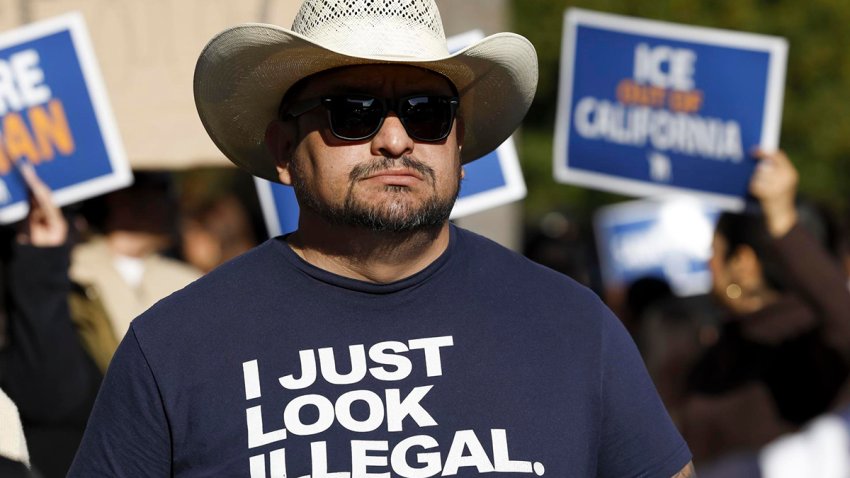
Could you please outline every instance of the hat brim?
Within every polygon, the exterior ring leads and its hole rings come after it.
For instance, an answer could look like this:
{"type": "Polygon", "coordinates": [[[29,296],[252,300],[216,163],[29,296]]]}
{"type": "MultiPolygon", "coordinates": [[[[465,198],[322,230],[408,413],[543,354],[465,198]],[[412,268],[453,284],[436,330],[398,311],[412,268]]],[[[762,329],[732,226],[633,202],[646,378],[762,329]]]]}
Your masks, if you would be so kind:
{"type": "Polygon", "coordinates": [[[416,66],[434,71],[448,78],[457,88],[460,99],[459,116],[463,118],[465,131],[461,156],[463,164],[477,159],[494,150],[514,132],[527,112],[536,90],[538,69],[536,52],[528,39],[512,33],[501,33],[490,36],[454,54],[442,58],[418,59],[379,57],[355,57],[325,48],[296,33],[275,25],[263,24],[244,24],[224,31],[210,41],[200,55],[194,74],[194,97],[201,121],[218,148],[233,162],[254,175],[279,183],[274,160],[264,144],[265,131],[269,123],[277,118],[279,103],[287,90],[299,80],[331,68],[368,64],[399,64],[416,66]]]}

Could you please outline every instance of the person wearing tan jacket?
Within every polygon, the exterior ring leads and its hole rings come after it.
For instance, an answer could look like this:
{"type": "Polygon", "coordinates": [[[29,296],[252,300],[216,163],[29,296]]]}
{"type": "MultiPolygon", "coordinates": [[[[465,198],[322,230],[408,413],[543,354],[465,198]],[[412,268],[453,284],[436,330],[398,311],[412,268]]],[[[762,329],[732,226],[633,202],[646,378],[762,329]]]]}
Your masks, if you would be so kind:
{"type": "Polygon", "coordinates": [[[103,235],[97,235],[73,248],[70,275],[72,279],[79,286],[72,296],[72,311],[87,349],[103,372],[133,319],[161,299],[182,288],[203,275],[200,271],[178,260],[167,257],[162,253],[171,245],[175,207],[169,196],[168,182],[162,175],[150,173],[137,173],[134,186],[104,196],[103,235]]]}

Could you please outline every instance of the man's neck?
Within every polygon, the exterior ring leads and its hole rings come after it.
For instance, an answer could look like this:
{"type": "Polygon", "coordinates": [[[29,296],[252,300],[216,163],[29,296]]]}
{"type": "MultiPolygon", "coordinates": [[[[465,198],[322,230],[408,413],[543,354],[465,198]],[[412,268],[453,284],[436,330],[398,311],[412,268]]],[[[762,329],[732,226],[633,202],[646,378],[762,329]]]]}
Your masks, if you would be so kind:
{"type": "Polygon", "coordinates": [[[287,238],[288,245],[301,257],[314,266],[342,276],[374,283],[390,283],[410,276],[424,269],[441,255],[448,247],[450,231],[448,221],[438,228],[402,233],[373,231],[364,228],[344,226],[333,226],[320,219],[313,220],[302,217],[299,223],[299,229],[287,238]]]}

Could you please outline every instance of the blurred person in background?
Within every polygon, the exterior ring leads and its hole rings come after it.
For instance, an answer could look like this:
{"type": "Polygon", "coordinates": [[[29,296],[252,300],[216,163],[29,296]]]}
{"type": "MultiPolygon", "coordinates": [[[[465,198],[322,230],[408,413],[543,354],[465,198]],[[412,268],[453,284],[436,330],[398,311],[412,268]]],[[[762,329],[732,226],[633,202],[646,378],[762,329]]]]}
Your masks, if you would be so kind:
{"type": "Polygon", "coordinates": [[[700,469],[700,478],[795,478],[806,477],[829,478],[847,478],[850,474],[850,407],[842,407],[833,412],[822,415],[808,423],[799,431],[781,436],[755,452],[734,454],[726,457],[700,469]]]}
{"type": "Polygon", "coordinates": [[[188,263],[202,272],[207,273],[219,265],[247,251],[256,245],[256,239],[248,213],[245,207],[232,192],[209,200],[197,207],[185,213],[181,219],[181,247],[182,255],[188,263]]]}
{"type": "MultiPolygon", "coordinates": [[[[836,247],[838,256],[841,264],[847,275],[850,276],[850,214],[843,219],[845,220],[840,223],[836,240],[836,247]]],[[[848,282],[848,286],[850,289],[850,279],[848,282]]]]}
{"type": "Polygon", "coordinates": [[[685,392],[687,375],[696,359],[707,344],[711,344],[716,336],[716,309],[708,295],[676,296],[666,280],[651,276],[645,276],[632,281],[625,291],[625,304],[621,319],[628,325],[660,396],[668,409],[673,409],[680,405],[685,392]]]}
{"type": "Polygon", "coordinates": [[[800,223],[794,203],[799,174],[783,152],[767,153],[756,152],[759,161],[750,183],[750,192],[759,202],[761,214],[725,214],[719,219],[713,243],[713,254],[709,264],[713,277],[713,294],[726,311],[716,343],[699,358],[688,378],[688,396],[683,406],[673,413],[697,460],[705,463],[729,453],[757,449],[783,433],[793,430],[832,407],[848,375],[848,355],[850,351],[850,294],[846,286],[846,276],[835,260],[800,223]]]}
{"type": "Polygon", "coordinates": [[[526,231],[523,255],[535,262],[550,268],[570,277],[582,284],[591,288],[596,285],[592,280],[591,266],[593,253],[578,218],[573,212],[557,211],[550,211],[541,217],[532,228],[526,231]]]}
{"type": "Polygon", "coordinates": [[[17,232],[10,228],[0,228],[0,301],[0,314],[4,315],[8,331],[6,343],[0,352],[0,386],[16,406],[26,439],[22,439],[14,411],[8,401],[2,400],[0,416],[0,456],[0,477],[28,476],[48,478],[65,476],[81,439],[102,375],[82,346],[70,316],[69,299],[77,294],[68,276],[69,259],[68,224],[59,208],[53,203],[50,190],[37,177],[31,166],[22,163],[19,170],[30,190],[30,212],[17,232]]]}
{"type": "Polygon", "coordinates": [[[31,468],[30,460],[25,437],[18,410],[13,401],[0,389],[0,436],[0,476],[7,478],[33,478],[38,476],[31,468]]]}
{"type": "Polygon", "coordinates": [[[685,297],[671,297],[648,304],[640,316],[636,330],[636,342],[646,363],[647,368],[665,405],[669,410],[674,410],[681,406],[686,396],[687,378],[691,369],[703,350],[717,342],[717,307],[713,305],[711,298],[705,294],[685,297]]]}
{"type": "Polygon", "coordinates": [[[86,322],[79,322],[80,333],[87,348],[101,370],[105,370],[118,344],[128,329],[131,320],[162,298],[183,287],[201,276],[201,271],[185,263],[166,256],[164,252],[175,245],[177,206],[171,194],[170,179],[166,173],[136,173],[133,185],[90,201],[85,208],[90,224],[99,232],[74,248],[70,273],[73,281],[84,288],[86,296],[104,304],[101,310],[91,310],[91,301],[73,301],[72,305],[75,317],[80,317],[86,322]]]}

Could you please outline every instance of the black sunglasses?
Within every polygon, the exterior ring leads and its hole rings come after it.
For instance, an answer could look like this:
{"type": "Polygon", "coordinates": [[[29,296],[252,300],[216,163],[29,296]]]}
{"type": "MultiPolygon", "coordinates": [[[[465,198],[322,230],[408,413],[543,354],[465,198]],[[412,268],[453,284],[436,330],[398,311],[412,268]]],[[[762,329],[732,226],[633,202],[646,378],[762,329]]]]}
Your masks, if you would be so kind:
{"type": "Polygon", "coordinates": [[[408,135],[415,140],[426,142],[436,142],[445,139],[450,133],[459,103],[458,98],[454,97],[431,95],[416,95],[403,97],[397,100],[379,98],[367,95],[352,94],[328,96],[304,101],[291,106],[286,112],[281,111],[281,118],[285,120],[295,118],[322,105],[327,109],[331,132],[339,139],[350,141],[361,141],[372,137],[379,131],[388,112],[393,111],[397,114],[408,135]]]}

